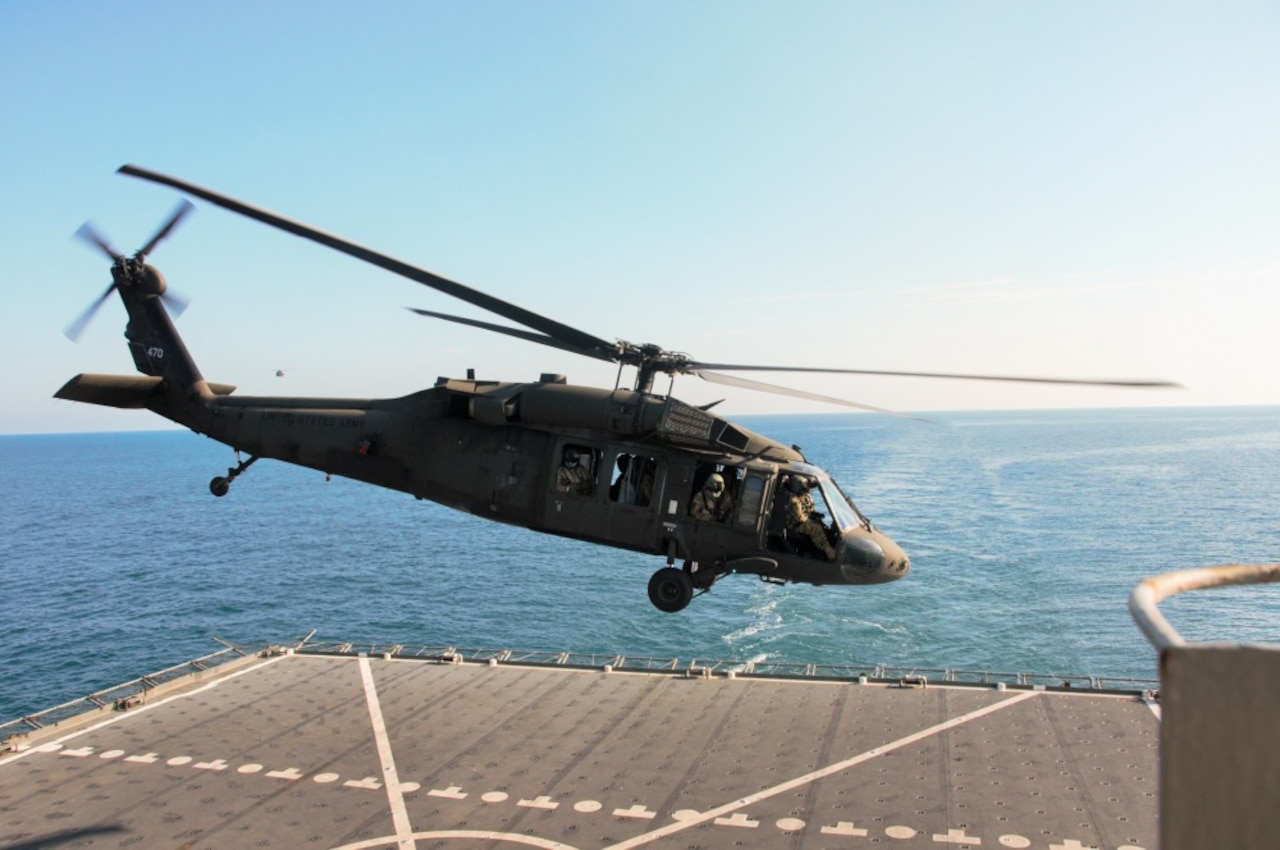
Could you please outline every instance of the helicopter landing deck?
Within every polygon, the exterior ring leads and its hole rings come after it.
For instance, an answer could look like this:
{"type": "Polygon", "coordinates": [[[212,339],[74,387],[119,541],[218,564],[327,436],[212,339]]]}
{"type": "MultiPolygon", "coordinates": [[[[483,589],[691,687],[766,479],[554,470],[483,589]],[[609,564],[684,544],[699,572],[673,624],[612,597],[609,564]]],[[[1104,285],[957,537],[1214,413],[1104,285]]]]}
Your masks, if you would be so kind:
{"type": "Polygon", "coordinates": [[[477,663],[456,654],[417,659],[389,653],[288,653],[244,659],[122,711],[109,710],[10,739],[11,754],[0,756],[0,848],[56,846],[226,848],[244,847],[393,848],[526,846],[543,848],[852,847],[1156,848],[1158,719],[1139,694],[997,686],[952,686],[915,679],[786,680],[749,675],[745,669],[527,666],[506,656],[477,663]]]}

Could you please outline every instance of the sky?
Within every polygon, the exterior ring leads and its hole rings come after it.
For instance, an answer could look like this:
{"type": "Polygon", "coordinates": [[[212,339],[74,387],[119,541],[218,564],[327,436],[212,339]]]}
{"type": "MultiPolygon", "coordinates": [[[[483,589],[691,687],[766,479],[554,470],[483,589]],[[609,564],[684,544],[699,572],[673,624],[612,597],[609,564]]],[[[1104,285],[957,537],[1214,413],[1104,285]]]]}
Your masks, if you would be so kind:
{"type": "MultiPolygon", "coordinates": [[[[173,175],[348,238],[604,338],[657,344],[707,362],[1179,381],[1183,390],[1073,388],[878,377],[756,374],[751,377],[899,411],[1280,404],[1280,7],[1270,2],[539,2],[24,2],[0,0],[0,115],[4,116],[0,225],[0,434],[147,429],[168,425],[153,415],[53,400],[52,393],[78,372],[132,373],[121,304],[113,298],[75,345],[62,331],[110,282],[106,258],[70,236],[88,218],[121,252],[137,250],[181,199],[175,191],[114,173],[125,162],[173,175]]],[[[619,375],[609,364],[408,313],[406,306],[495,320],[440,293],[199,201],[195,212],[150,257],[191,305],[176,323],[205,377],[251,395],[402,396],[473,368],[481,378],[520,382],[556,371],[573,383],[612,386],[619,375]]],[[[724,398],[723,414],[841,411],[833,406],[711,385],[686,375],[672,393],[696,405],[724,398]]]]}

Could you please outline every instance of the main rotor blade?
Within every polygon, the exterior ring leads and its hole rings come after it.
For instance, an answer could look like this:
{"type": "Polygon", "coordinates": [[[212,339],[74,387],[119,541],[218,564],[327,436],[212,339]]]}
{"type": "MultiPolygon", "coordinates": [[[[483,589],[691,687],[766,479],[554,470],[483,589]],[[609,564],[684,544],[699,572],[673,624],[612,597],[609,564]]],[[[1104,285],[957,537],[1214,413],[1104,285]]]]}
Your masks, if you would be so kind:
{"type": "Polygon", "coordinates": [[[130,165],[125,165],[118,169],[120,173],[168,186],[198,197],[229,210],[365,261],[444,293],[542,333],[582,352],[592,350],[607,353],[616,350],[612,343],[538,314],[340,237],[314,228],[267,210],[247,204],[175,178],[130,165]]]}
{"type": "Polygon", "coordinates": [[[929,420],[891,410],[795,389],[712,372],[699,367],[688,372],[710,382],[775,394],[839,405],[925,422],[929,420]]]}
{"type": "Polygon", "coordinates": [[[426,310],[418,308],[408,307],[410,311],[422,316],[435,318],[502,334],[600,360],[611,362],[614,358],[600,352],[596,349],[584,349],[545,335],[471,319],[426,310]]]}
{"type": "Polygon", "coordinates": [[[116,288],[114,281],[83,313],[64,330],[65,335],[74,342],[80,337],[96,313],[116,288]]]}
{"type": "Polygon", "coordinates": [[[716,369],[732,371],[763,371],[867,375],[993,381],[1069,385],[1109,386],[1137,388],[1182,388],[1181,384],[1175,382],[1156,380],[1073,379],[946,373],[937,373],[809,367],[764,366],[757,365],[723,364],[693,362],[690,366],[695,369],[716,369]]]}
{"type": "Polygon", "coordinates": [[[85,221],[75,232],[73,236],[99,248],[112,262],[120,255],[96,229],[90,221],[85,221]]]}
{"type": "Polygon", "coordinates": [[[183,198],[171,214],[169,219],[156,232],[143,248],[139,249],[135,256],[140,260],[149,255],[159,242],[163,240],[182,220],[195,207],[183,198]]]}

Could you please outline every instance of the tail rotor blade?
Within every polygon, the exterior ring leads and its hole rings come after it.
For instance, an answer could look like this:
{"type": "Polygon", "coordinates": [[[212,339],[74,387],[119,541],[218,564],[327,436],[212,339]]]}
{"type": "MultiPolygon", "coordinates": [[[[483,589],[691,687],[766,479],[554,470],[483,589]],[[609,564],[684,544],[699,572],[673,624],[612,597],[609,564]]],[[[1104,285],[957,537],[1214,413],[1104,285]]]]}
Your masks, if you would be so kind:
{"type": "Polygon", "coordinates": [[[80,337],[98,310],[116,288],[114,281],[97,300],[93,302],[77,319],[66,328],[64,332],[67,337],[74,342],[80,337]]]}
{"type": "Polygon", "coordinates": [[[190,304],[190,300],[184,296],[176,293],[171,290],[168,290],[160,296],[172,318],[176,319],[182,315],[190,304]]]}
{"type": "Polygon", "coordinates": [[[109,259],[114,261],[120,255],[95,228],[91,222],[87,221],[75,232],[74,236],[100,249],[109,259]]]}
{"type": "Polygon", "coordinates": [[[149,255],[154,249],[182,220],[194,207],[190,202],[183,199],[175,208],[168,219],[144,246],[135,255],[138,259],[142,259],[149,255]]]}

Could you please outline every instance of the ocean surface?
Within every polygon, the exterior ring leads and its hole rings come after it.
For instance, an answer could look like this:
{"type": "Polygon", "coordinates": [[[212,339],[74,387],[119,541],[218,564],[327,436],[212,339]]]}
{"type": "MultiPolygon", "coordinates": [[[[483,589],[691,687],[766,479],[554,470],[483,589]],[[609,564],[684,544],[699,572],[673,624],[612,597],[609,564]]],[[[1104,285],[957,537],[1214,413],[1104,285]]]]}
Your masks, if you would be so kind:
{"type": "MultiPolygon", "coordinates": [[[[772,586],[750,576],[730,576],[680,614],[661,614],[648,603],[645,585],[660,560],[491,523],[407,496],[271,461],[255,464],[222,500],[208,494],[208,480],[234,463],[232,450],[186,431],[0,437],[0,722],[220,649],[214,637],[233,642],[293,641],[315,628],[316,639],[604,653],[691,659],[761,660],[1156,678],[1156,657],[1126,612],[1128,594],[1141,579],[1164,571],[1224,563],[1273,563],[1280,559],[1280,408],[1223,408],[931,413],[932,424],[861,414],[737,417],[745,426],[801,448],[836,478],[867,516],[908,550],[914,570],[900,582],[874,587],[772,586]]],[[[1280,642],[1280,587],[1217,589],[1168,600],[1161,609],[1187,639],[1280,642]]]]}

